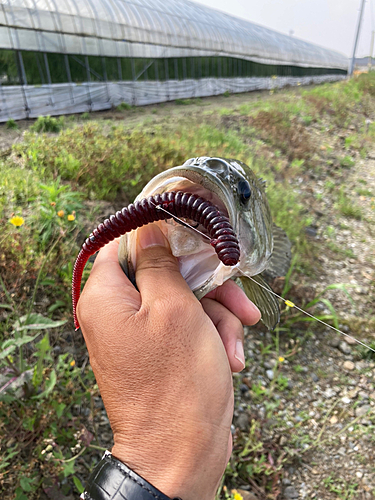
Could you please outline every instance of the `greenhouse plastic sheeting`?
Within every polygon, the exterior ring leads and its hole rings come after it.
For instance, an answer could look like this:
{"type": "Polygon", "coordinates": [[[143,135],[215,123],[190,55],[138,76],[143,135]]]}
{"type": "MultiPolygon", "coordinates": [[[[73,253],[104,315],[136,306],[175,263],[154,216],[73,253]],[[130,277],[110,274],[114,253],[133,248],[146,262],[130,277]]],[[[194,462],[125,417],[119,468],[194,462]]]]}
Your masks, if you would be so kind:
{"type": "Polygon", "coordinates": [[[34,118],[43,115],[55,115],[86,112],[109,109],[123,102],[138,105],[145,105],[178,99],[209,96],[223,93],[227,91],[233,93],[267,89],[281,88],[287,85],[303,85],[341,80],[346,77],[339,75],[325,75],[296,78],[292,77],[264,78],[210,78],[198,80],[186,80],[182,81],[172,80],[163,82],[155,81],[85,83],[80,85],[72,84],[59,84],[40,86],[0,86],[0,121],[4,122],[11,118],[15,119],[34,118]]]}
{"type": "Polygon", "coordinates": [[[347,58],[339,53],[325,49],[186,0],[0,0],[0,48],[4,49],[111,57],[154,58],[207,56],[223,56],[240,58],[264,64],[276,64],[347,69],[347,58]]]}

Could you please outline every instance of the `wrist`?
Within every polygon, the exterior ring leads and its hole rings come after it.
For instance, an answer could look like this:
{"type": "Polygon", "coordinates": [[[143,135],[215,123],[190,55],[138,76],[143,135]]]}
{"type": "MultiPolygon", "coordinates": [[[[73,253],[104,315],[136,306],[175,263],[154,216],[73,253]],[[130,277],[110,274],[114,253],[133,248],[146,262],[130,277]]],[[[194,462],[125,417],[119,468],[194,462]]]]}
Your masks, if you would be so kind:
{"type": "Polygon", "coordinates": [[[115,442],[112,452],[114,456],[152,484],[170,498],[180,497],[184,500],[213,500],[230,455],[231,439],[229,440],[225,450],[220,449],[212,442],[208,445],[206,440],[202,439],[198,446],[184,443],[170,443],[166,442],[164,446],[158,446],[154,447],[151,443],[137,447],[126,446],[115,442]]]}
{"type": "Polygon", "coordinates": [[[81,500],[119,500],[123,499],[132,500],[182,500],[178,498],[171,499],[139,475],[132,470],[125,464],[118,460],[107,450],[101,460],[96,466],[91,474],[84,492],[80,497],[81,500]]]}
{"type": "Polygon", "coordinates": [[[191,488],[194,477],[194,472],[190,466],[189,461],[184,462],[180,456],[176,457],[161,457],[159,454],[159,461],[154,457],[148,448],[145,453],[136,452],[115,444],[112,449],[112,453],[115,458],[124,463],[131,469],[150,483],[156,488],[164,493],[167,497],[172,498],[180,497],[184,500],[192,500],[191,488]]]}

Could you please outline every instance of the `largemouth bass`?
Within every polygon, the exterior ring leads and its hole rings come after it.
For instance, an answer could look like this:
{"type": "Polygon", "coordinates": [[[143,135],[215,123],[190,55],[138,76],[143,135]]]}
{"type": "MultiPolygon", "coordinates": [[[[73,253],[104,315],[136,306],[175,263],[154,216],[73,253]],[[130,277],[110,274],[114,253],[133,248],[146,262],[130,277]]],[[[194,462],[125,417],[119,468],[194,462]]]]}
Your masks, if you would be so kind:
{"type": "MultiPolygon", "coordinates": [[[[238,238],[240,247],[240,261],[234,266],[226,266],[218,258],[208,239],[191,229],[184,227],[174,220],[157,222],[170,244],[173,255],[178,258],[181,274],[197,297],[199,299],[228,279],[235,278],[239,279],[246,294],[260,309],[263,323],[272,330],[279,321],[279,308],[277,300],[270,292],[265,277],[272,278],[285,275],[290,265],[291,245],[285,233],[273,223],[263,183],[248,166],[238,160],[210,157],[191,158],[181,166],[169,169],[153,178],[136,198],[136,202],[152,195],[173,191],[184,191],[200,196],[214,204],[227,216],[238,238]],[[248,278],[254,278],[261,286],[248,278]]],[[[135,285],[136,253],[137,229],[121,237],[119,249],[119,262],[124,271],[135,285]]],[[[200,225],[197,229],[205,235],[206,230],[200,225]]]]}

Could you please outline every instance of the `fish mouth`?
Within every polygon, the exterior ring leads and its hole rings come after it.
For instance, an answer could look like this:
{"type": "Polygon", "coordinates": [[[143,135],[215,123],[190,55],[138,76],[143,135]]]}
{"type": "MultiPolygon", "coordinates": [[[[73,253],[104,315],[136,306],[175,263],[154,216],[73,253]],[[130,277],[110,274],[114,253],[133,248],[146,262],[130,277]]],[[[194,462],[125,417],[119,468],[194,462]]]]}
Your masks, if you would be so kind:
{"type": "Polygon", "coordinates": [[[157,176],[148,183],[135,200],[139,200],[152,195],[173,191],[181,191],[190,193],[201,197],[218,207],[221,213],[228,218],[234,230],[236,231],[237,221],[237,215],[234,208],[233,196],[227,186],[223,183],[219,177],[199,167],[193,166],[185,167],[183,166],[170,169],[157,176]]]}
{"type": "MultiPolygon", "coordinates": [[[[225,266],[219,259],[207,236],[207,231],[200,223],[198,227],[194,221],[181,219],[195,229],[185,228],[175,220],[171,219],[166,221],[159,221],[158,225],[168,240],[173,254],[178,260],[181,274],[197,297],[201,298],[212,289],[220,285],[237,272],[237,266],[225,266]]],[[[226,187],[219,179],[198,168],[175,167],[152,180],[138,196],[137,200],[153,195],[174,191],[180,191],[190,193],[203,198],[217,207],[223,215],[227,216],[235,232],[237,225],[237,216],[233,208],[233,203],[226,187]]]]}

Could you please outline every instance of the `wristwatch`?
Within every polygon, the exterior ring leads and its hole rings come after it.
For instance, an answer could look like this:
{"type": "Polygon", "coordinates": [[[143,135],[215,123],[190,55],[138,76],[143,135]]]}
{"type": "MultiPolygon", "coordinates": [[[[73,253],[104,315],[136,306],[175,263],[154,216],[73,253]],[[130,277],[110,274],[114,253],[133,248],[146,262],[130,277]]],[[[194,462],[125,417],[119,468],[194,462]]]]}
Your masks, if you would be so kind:
{"type": "MultiPolygon", "coordinates": [[[[171,498],[165,495],[136,473],[114,457],[109,451],[106,451],[101,460],[94,469],[90,476],[85,490],[80,497],[83,500],[171,500],[171,498]]],[[[182,500],[177,497],[172,500],[182,500]]]]}

